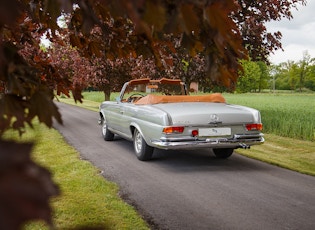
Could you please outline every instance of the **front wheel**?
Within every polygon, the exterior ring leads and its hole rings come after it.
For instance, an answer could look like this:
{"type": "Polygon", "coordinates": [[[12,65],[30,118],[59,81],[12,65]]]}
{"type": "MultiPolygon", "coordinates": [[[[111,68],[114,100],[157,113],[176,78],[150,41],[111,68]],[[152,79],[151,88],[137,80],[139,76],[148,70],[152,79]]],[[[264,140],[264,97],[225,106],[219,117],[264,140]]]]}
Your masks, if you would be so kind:
{"type": "Polygon", "coordinates": [[[233,154],[234,149],[230,148],[223,148],[219,149],[213,149],[213,151],[216,157],[218,158],[225,159],[229,157],[233,154]]]}
{"type": "Polygon", "coordinates": [[[151,159],[153,152],[154,148],[148,145],[147,144],[141,134],[137,129],[136,130],[135,128],[133,141],[135,153],[138,159],[142,161],[146,161],[151,159]]]}
{"type": "Polygon", "coordinates": [[[114,133],[113,133],[109,130],[108,129],[107,123],[105,118],[102,118],[101,125],[102,123],[102,135],[105,141],[110,141],[114,140],[114,133]]]}

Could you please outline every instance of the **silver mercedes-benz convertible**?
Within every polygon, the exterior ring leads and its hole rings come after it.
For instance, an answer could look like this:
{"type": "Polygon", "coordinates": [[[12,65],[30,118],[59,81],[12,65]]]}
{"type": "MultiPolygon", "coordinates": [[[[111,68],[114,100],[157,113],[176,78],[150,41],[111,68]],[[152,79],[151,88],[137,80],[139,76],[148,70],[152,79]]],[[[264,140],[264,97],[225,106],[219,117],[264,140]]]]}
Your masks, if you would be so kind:
{"type": "Polygon", "coordinates": [[[116,101],[104,101],[99,108],[99,123],[102,127],[102,135],[105,141],[110,141],[114,140],[115,134],[133,142],[135,153],[138,159],[143,161],[150,160],[153,154],[154,148],[165,149],[184,149],[211,148],[216,157],[221,158],[227,158],[231,156],[235,148],[248,148],[252,145],[262,144],[264,142],[260,112],[258,110],[243,106],[237,105],[227,104],[224,98],[221,94],[217,93],[206,95],[188,95],[185,84],[178,80],[168,79],[164,78],[159,80],[142,79],[132,80],[125,83],[116,101]]]}

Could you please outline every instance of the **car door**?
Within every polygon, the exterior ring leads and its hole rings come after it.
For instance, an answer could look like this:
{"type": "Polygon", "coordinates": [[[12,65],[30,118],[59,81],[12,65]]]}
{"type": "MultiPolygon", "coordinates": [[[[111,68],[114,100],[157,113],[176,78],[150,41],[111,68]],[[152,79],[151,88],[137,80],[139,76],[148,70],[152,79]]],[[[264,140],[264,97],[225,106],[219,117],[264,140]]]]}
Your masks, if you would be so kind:
{"type": "Polygon", "coordinates": [[[118,119],[119,119],[118,123],[118,131],[122,133],[128,137],[129,138],[133,137],[132,136],[130,128],[130,124],[134,121],[137,111],[137,105],[134,105],[133,103],[123,102],[125,103],[120,103],[118,119]]]}
{"type": "Polygon", "coordinates": [[[120,107],[119,103],[112,103],[104,109],[104,113],[105,113],[106,120],[108,127],[114,130],[118,130],[119,129],[119,125],[120,117],[119,119],[120,113],[120,107]]]}

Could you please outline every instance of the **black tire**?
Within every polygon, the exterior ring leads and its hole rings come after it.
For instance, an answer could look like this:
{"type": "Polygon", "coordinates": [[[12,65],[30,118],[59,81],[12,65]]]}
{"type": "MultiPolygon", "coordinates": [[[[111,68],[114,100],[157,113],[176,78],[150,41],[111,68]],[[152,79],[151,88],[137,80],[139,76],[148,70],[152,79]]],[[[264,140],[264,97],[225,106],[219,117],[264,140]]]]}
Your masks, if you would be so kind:
{"type": "Polygon", "coordinates": [[[213,149],[213,151],[216,157],[221,159],[225,159],[230,157],[233,153],[234,149],[232,148],[223,148],[219,149],[213,149]]]}
{"type": "Polygon", "coordinates": [[[135,153],[138,159],[142,161],[147,161],[151,159],[153,154],[154,148],[148,145],[147,144],[141,134],[137,129],[135,129],[133,138],[133,142],[135,153]]]}
{"type": "Polygon", "coordinates": [[[109,130],[108,129],[107,123],[105,118],[102,118],[102,135],[105,141],[110,141],[114,140],[114,133],[113,133],[109,130]]]}

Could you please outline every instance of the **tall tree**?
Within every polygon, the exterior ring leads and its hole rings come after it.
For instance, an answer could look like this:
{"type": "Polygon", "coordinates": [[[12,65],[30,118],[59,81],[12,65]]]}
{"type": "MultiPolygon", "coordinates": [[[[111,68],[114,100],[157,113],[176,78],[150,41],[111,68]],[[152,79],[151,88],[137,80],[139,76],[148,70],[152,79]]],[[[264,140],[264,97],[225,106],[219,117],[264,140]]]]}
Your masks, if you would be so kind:
{"type": "Polygon", "coordinates": [[[260,73],[259,84],[258,90],[260,93],[262,89],[264,89],[268,88],[268,80],[269,82],[271,75],[270,77],[269,69],[266,63],[262,61],[258,61],[257,63],[260,69],[261,75],[260,73]]]}
{"type": "Polygon", "coordinates": [[[131,59],[118,58],[114,60],[103,58],[93,58],[92,63],[95,70],[94,75],[90,76],[89,81],[92,86],[100,91],[104,92],[105,100],[110,100],[110,95],[112,91],[119,91],[124,83],[132,78],[131,71],[132,73],[131,59]]]}
{"type": "Polygon", "coordinates": [[[240,73],[240,77],[238,82],[237,85],[236,91],[243,93],[252,91],[256,92],[256,91],[259,87],[260,80],[262,73],[259,64],[256,62],[245,60],[241,61],[243,69],[244,70],[240,73]]]}
{"type": "Polygon", "coordinates": [[[302,60],[298,63],[299,65],[299,73],[300,71],[299,78],[299,91],[302,92],[302,89],[304,86],[307,73],[307,70],[309,66],[310,65],[312,60],[310,55],[309,55],[307,51],[304,51],[302,60]]]}
{"type": "Polygon", "coordinates": [[[285,63],[281,63],[277,65],[273,65],[271,68],[273,79],[274,89],[286,90],[290,90],[289,79],[289,75],[288,75],[290,64],[291,63],[286,62],[285,63]]]}
{"type": "Polygon", "coordinates": [[[307,67],[305,83],[305,87],[313,91],[315,91],[315,58],[312,58],[311,61],[311,65],[310,65],[307,67]]]}

